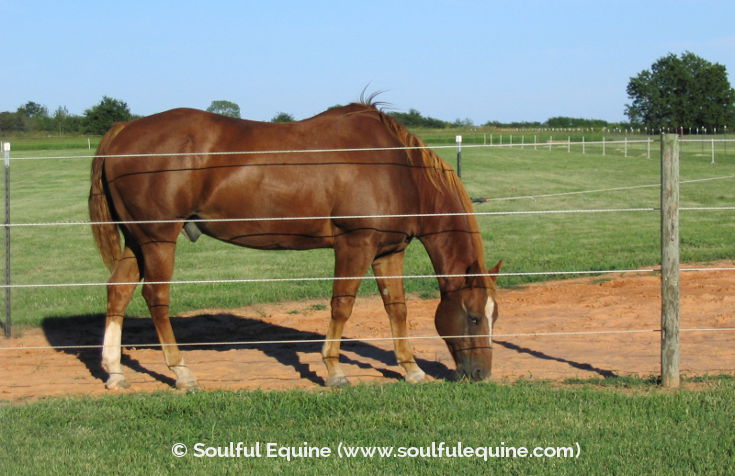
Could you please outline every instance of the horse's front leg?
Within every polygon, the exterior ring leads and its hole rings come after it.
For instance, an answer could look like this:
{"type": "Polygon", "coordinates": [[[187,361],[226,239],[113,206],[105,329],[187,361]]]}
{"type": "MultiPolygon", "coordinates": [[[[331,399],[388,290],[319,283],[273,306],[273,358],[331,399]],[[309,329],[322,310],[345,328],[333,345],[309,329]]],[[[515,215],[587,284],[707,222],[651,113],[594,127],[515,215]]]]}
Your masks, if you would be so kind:
{"type": "Polygon", "coordinates": [[[398,278],[385,279],[384,276],[403,276],[404,251],[382,257],[374,261],[372,266],[385,309],[389,317],[394,344],[395,353],[398,364],[402,366],[405,372],[405,381],[412,383],[420,383],[426,381],[426,375],[416,363],[411,345],[408,340],[407,321],[407,313],[403,280],[398,278]]]}

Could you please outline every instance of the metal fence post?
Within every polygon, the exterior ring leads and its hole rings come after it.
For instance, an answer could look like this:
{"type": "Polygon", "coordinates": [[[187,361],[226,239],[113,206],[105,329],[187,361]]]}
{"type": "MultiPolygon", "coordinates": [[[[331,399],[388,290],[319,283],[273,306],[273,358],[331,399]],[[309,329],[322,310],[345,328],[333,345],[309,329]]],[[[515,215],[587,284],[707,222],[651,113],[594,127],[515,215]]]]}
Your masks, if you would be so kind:
{"type": "Polygon", "coordinates": [[[679,307],[680,301],[679,288],[679,143],[677,134],[666,134],[662,136],[661,147],[661,279],[662,299],[661,326],[661,368],[662,386],[667,387],[678,388],[680,383],[679,366],[680,355],[679,344],[679,307]]]}
{"type": "Polygon", "coordinates": [[[456,135],[457,153],[457,174],[461,179],[462,173],[462,152],[461,148],[462,142],[462,136],[460,135],[456,135]]]}
{"type": "Polygon", "coordinates": [[[4,183],[5,221],[5,308],[4,335],[10,338],[12,334],[11,321],[11,271],[10,267],[11,263],[10,254],[10,178],[10,143],[4,142],[2,146],[4,157],[4,183]]]}

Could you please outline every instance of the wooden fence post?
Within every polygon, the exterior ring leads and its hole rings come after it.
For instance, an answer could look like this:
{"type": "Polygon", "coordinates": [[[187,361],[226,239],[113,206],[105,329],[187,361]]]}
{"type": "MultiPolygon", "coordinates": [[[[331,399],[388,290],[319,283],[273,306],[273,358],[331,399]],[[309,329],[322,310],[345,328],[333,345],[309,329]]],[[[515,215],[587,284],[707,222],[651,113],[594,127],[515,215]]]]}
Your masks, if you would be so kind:
{"type": "Polygon", "coordinates": [[[5,244],[5,317],[3,325],[4,333],[5,337],[12,337],[11,302],[11,283],[10,228],[10,143],[4,142],[2,145],[4,160],[4,190],[5,228],[4,232],[5,244]]]}
{"type": "Polygon", "coordinates": [[[679,342],[679,305],[680,301],[679,286],[679,147],[678,135],[674,134],[666,134],[662,136],[661,147],[661,286],[662,292],[661,333],[661,376],[663,387],[678,388],[680,383],[679,366],[680,357],[679,342]]]}

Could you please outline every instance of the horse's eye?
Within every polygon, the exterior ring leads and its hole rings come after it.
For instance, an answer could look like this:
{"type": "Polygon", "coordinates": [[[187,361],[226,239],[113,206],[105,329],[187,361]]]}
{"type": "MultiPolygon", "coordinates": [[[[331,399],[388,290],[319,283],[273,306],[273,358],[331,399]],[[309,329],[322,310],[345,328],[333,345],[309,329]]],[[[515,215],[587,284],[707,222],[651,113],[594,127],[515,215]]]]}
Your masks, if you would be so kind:
{"type": "Polygon", "coordinates": [[[481,320],[480,318],[476,316],[470,315],[469,318],[470,322],[474,325],[479,325],[481,320]]]}

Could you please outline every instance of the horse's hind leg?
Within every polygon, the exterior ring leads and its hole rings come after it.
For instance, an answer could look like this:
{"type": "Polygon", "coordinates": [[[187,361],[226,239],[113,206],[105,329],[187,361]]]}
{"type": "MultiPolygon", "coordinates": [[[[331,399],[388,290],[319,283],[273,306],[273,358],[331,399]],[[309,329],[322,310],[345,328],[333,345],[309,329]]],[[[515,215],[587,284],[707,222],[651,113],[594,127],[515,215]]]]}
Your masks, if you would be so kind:
{"type": "Polygon", "coordinates": [[[132,297],[136,284],[116,284],[120,283],[137,283],[140,278],[139,264],[136,257],[131,249],[126,246],[121,258],[117,263],[108,282],[107,293],[108,302],[102,354],[102,366],[109,375],[105,385],[109,389],[122,389],[130,387],[122,373],[121,362],[121,345],[122,327],[125,311],[132,297]]]}
{"type": "Polygon", "coordinates": [[[387,276],[401,276],[403,272],[404,252],[399,252],[376,259],[372,266],[380,293],[387,313],[389,317],[394,344],[395,353],[397,361],[405,370],[405,381],[413,383],[425,382],[425,374],[416,363],[410,343],[407,339],[407,313],[405,301],[405,295],[402,278],[387,279],[381,278],[387,276]]]}
{"type": "MultiPolygon", "coordinates": [[[[322,357],[327,369],[326,386],[335,387],[348,386],[350,382],[345,375],[339,361],[340,343],[344,326],[352,311],[361,279],[336,279],[333,285],[333,294],[331,302],[331,317],[325,341],[322,350],[322,357]]],[[[356,277],[364,274],[372,259],[371,247],[363,242],[356,236],[345,235],[335,246],[335,277],[356,277]]]]}
{"type": "Polygon", "coordinates": [[[173,274],[175,247],[175,242],[167,243],[156,242],[143,245],[144,277],[143,295],[149,308],[164,355],[167,366],[176,374],[176,387],[182,389],[197,389],[197,380],[185,364],[183,357],[177,345],[169,318],[170,286],[169,282],[173,274]]]}

